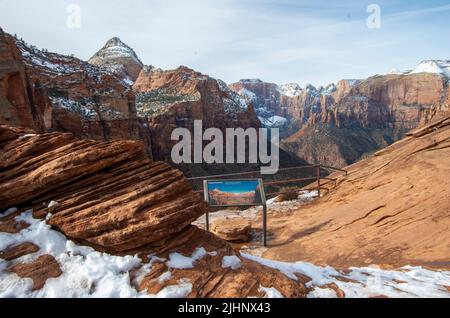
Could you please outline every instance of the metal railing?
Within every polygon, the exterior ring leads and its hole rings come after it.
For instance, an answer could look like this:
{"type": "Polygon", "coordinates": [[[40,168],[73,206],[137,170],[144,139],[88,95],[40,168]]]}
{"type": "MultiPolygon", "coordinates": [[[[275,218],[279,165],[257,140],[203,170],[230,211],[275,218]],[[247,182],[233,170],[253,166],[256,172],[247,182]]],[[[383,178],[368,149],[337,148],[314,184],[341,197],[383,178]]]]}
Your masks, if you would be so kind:
{"type": "MultiPolygon", "coordinates": [[[[260,171],[252,171],[248,172],[213,175],[211,175],[187,178],[192,183],[199,181],[222,178],[239,177],[247,177],[252,176],[263,179],[266,193],[266,196],[271,197],[288,193],[292,191],[280,191],[280,185],[289,185],[296,184],[300,189],[315,182],[316,182],[317,197],[321,197],[321,191],[323,186],[332,182],[336,183],[336,179],[327,177],[330,171],[336,171],[341,172],[347,175],[348,171],[344,169],[323,165],[305,165],[301,166],[291,167],[274,170],[275,174],[271,175],[262,175],[260,171]],[[299,177],[278,178],[280,173],[304,170],[308,170],[312,170],[312,173],[299,177]],[[326,180],[326,183],[322,183],[322,180],[326,180]],[[269,191],[273,189],[276,191],[269,191]]],[[[201,182],[200,189],[193,189],[198,193],[203,193],[203,182],[201,182]]]]}

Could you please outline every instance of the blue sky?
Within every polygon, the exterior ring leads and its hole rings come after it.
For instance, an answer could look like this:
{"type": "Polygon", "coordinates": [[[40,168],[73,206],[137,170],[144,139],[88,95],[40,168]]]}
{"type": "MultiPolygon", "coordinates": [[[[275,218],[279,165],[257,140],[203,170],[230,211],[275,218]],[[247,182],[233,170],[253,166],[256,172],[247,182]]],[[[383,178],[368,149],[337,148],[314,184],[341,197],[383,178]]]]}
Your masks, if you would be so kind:
{"type": "Polygon", "coordinates": [[[266,81],[280,83],[297,82],[303,86],[307,84],[324,85],[345,78],[364,78],[396,68],[403,70],[412,68],[424,59],[450,59],[450,1],[403,1],[397,0],[345,1],[259,0],[133,0],[129,1],[93,0],[0,0],[0,26],[10,33],[16,33],[30,43],[64,54],[73,54],[86,60],[111,37],[117,36],[134,48],[144,63],[167,69],[185,65],[230,83],[243,78],[260,78],[266,81]],[[66,11],[68,4],[77,4],[81,9],[81,29],[71,29],[66,26],[67,15],[66,11]],[[381,9],[381,29],[369,29],[366,24],[368,4],[378,4],[381,9]]]}

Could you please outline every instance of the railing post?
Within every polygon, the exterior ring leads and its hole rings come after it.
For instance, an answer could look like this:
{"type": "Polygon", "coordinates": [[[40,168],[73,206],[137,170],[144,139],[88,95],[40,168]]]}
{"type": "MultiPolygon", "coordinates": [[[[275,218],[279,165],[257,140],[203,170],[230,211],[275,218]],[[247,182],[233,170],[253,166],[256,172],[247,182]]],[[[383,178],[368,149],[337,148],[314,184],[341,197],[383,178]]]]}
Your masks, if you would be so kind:
{"type": "Polygon", "coordinates": [[[318,186],[317,190],[318,194],[318,198],[322,197],[321,196],[321,181],[320,183],[321,176],[321,167],[319,166],[316,167],[317,171],[317,180],[318,186]]]}

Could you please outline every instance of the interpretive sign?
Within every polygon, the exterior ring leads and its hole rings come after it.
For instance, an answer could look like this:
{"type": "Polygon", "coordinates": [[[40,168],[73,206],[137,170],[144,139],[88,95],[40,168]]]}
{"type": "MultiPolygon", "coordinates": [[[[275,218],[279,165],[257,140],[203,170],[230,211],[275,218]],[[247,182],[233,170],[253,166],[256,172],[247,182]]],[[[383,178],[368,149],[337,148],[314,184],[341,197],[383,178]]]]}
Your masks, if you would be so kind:
{"type": "Polygon", "coordinates": [[[261,179],[254,179],[250,180],[233,180],[205,181],[205,200],[213,207],[262,206],[266,204],[265,199],[264,190],[261,179]]]}
{"type": "MultiPolygon", "coordinates": [[[[242,180],[204,180],[204,191],[205,201],[208,202],[211,207],[240,207],[263,206],[263,242],[264,246],[267,246],[267,209],[263,183],[262,179],[246,179],[242,180]]],[[[209,212],[206,215],[206,227],[209,232],[209,212]]]]}

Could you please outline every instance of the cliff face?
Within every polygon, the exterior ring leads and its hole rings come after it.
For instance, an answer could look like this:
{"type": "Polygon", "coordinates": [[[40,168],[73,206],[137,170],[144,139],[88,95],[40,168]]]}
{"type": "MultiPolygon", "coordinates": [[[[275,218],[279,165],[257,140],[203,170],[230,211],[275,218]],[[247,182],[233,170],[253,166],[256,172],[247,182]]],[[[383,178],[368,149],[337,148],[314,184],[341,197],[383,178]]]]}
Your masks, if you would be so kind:
{"type": "Polygon", "coordinates": [[[299,259],[341,267],[375,264],[384,264],[397,267],[408,265],[425,266],[448,269],[450,262],[449,256],[450,238],[448,230],[450,223],[450,190],[449,181],[450,172],[448,161],[450,154],[450,117],[447,116],[411,132],[403,139],[380,151],[368,158],[346,168],[348,175],[344,176],[340,173],[329,176],[337,180],[328,184],[330,191],[326,196],[308,205],[301,208],[301,214],[295,213],[288,217],[282,217],[275,222],[274,234],[277,238],[272,245],[276,245],[265,256],[286,261],[299,259]]]}
{"type": "Polygon", "coordinates": [[[42,120],[39,119],[35,121],[33,114],[32,105],[30,101],[28,79],[25,72],[25,66],[22,60],[20,52],[17,48],[13,39],[6,35],[0,28],[0,123],[9,124],[19,126],[23,126],[41,130],[41,126],[42,120]]]}
{"type": "MultiPolygon", "coordinates": [[[[317,89],[310,85],[304,89],[298,88],[294,89],[292,85],[278,87],[279,94],[274,93],[276,101],[271,104],[269,116],[276,115],[286,118],[287,124],[282,128],[284,140],[283,148],[310,162],[342,167],[354,162],[362,157],[401,139],[408,131],[435,118],[445,115],[449,110],[448,80],[444,75],[425,72],[413,72],[402,74],[394,74],[372,77],[366,80],[343,80],[334,85],[317,89]]],[[[250,83],[240,82],[229,86],[242,94],[242,87],[254,93],[257,100],[265,100],[264,88],[268,85],[274,90],[273,85],[257,81],[250,83]]]]}
{"type": "Polygon", "coordinates": [[[49,131],[68,131],[81,138],[91,138],[99,140],[129,139],[144,140],[150,148],[148,133],[138,120],[135,107],[135,98],[128,83],[114,74],[73,57],[65,56],[40,50],[6,34],[2,33],[0,37],[0,44],[3,52],[1,58],[2,64],[11,66],[2,68],[2,85],[1,98],[4,105],[0,122],[35,129],[40,132],[49,131]]]}
{"type": "Polygon", "coordinates": [[[88,62],[91,64],[109,71],[124,79],[131,84],[136,80],[143,67],[143,64],[134,51],[134,50],[124,43],[119,38],[115,37],[107,42],[104,47],[95,54],[88,62]]]}
{"type": "Polygon", "coordinates": [[[133,87],[136,97],[136,105],[139,116],[145,119],[153,137],[152,141],[154,157],[163,160],[170,160],[171,147],[176,143],[171,141],[171,133],[175,128],[183,127],[193,131],[194,120],[202,120],[204,129],[212,127],[223,129],[237,127],[245,128],[260,127],[260,123],[254,112],[252,105],[228,88],[225,83],[185,67],[180,67],[174,70],[167,71],[146,67],[141,73],[133,87]]]}

